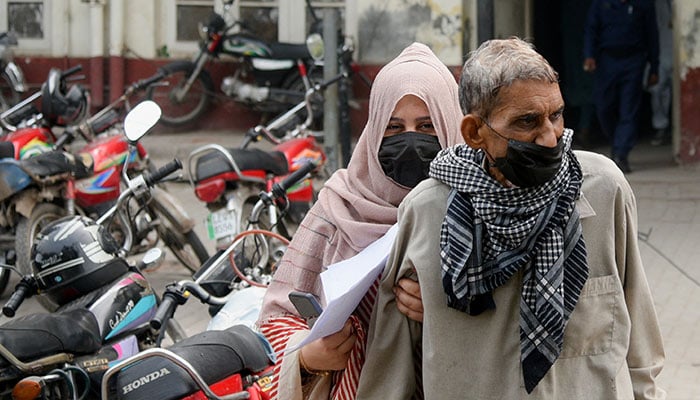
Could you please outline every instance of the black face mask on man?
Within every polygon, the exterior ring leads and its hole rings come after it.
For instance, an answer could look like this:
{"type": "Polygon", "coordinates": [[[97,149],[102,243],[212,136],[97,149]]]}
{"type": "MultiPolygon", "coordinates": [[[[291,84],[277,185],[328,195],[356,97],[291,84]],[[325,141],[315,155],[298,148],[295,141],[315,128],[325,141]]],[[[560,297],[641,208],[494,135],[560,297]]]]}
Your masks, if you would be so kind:
{"type": "Polygon", "coordinates": [[[557,146],[551,147],[547,147],[536,144],[508,139],[508,145],[505,157],[500,157],[495,159],[492,166],[497,167],[510,182],[519,187],[532,187],[541,185],[552,179],[556,174],[560,167],[562,159],[564,144],[562,140],[558,140],[557,146]]]}
{"type": "Polygon", "coordinates": [[[552,179],[556,174],[561,166],[564,146],[564,142],[559,138],[557,144],[553,147],[542,146],[534,143],[519,141],[505,137],[489,125],[484,118],[485,125],[499,137],[508,142],[506,153],[504,157],[494,158],[488,155],[493,161],[490,165],[497,168],[511,183],[519,187],[532,187],[541,185],[552,179]]]}
{"type": "Polygon", "coordinates": [[[413,188],[421,181],[428,177],[429,167],[430,163],[441,149],[437,136],[415,132],[406,132],[383,138],[379,149],[378,158],[384,172],[389,177],[396,182],[407,187],[413,188]]]}

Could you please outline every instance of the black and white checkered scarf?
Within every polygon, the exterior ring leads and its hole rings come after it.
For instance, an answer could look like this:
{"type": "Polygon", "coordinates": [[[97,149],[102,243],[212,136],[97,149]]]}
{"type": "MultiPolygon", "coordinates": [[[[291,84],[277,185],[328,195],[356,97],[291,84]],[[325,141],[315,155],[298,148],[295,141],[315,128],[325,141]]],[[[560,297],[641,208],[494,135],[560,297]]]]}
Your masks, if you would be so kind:
{"type": "Polygon", "coordinates": [[[575,201],[579,195],[582,182],[582,174],[580,164],[571,150],[572,130],[565,129],[562,139],[565,146],[561,167],[553,179],[540,186],[528,188],[505,188],[484,170],[484,153],[463,145],[447,148],[440,152],[431,165],[430,176],[443,182],[451,187],[445,219],[442,224],[440,240],[443,284],[450,307],[475,315],[495,306],[491,295],[494,290],[504,284],[518,271],[524,271],[520,307],[520,335],[522,368],[526,390],[530,393],[561,353],[564,328],[578,300],[582,287],[588,276],[588,270],[584,240],[575,201]]]}

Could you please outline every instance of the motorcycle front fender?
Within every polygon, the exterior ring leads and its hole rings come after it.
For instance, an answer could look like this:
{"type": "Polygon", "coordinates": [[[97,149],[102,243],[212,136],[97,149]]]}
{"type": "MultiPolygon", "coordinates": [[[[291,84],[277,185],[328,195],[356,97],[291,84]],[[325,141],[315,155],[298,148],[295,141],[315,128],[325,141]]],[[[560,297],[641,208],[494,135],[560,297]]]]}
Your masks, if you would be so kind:
{"type": "Polygon", "coordinates": [[[23,93],[26,91],[26,83],[24,75],[22,71],[13,61],[9,61],[5,66],[4,71],[13,87],[16,92],[23,93]]]}

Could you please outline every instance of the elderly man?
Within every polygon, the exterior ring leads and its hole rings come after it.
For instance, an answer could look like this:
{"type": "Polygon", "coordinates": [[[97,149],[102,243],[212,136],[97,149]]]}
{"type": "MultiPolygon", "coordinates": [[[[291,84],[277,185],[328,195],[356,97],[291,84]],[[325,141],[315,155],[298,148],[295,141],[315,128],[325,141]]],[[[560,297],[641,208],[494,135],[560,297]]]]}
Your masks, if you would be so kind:
{"type": "Polygon", "coordinates": [[[571,151],[572,131],[564,128],[562,114],[564,107],[556,72],[527,42],[515,38],[485,42],[466,60],[460,80],[460,101],[464,114],[460,128],[466,143],[442,151],[430,166],[432,178],[415,187],[399,208],[399,233],[382,278],[370,329],[366,363],[361,376],[357,399],[407,399],[423,396],[427,399],[652,399],[666,398],[656,379],[663,366],[664,353],[658,323],[638,249],[635,199],[626,179],[612,161],[602,155],[571,151]],[[397,312],[393,289],[397,279],[416,275],[421,287],[424,312],[422,325],[397,312]]]}

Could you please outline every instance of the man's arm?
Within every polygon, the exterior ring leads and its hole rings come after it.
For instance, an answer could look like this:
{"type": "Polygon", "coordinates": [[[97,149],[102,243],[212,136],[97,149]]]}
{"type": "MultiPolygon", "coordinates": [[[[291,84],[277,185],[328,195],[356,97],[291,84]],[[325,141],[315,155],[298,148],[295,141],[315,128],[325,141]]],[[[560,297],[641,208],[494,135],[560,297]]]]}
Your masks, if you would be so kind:
{"type": "Polygon", "coordinates": [[[597,0],[594,0],[591,4],[588,12],[584,30],[583,55],[584,59],[595,59],[596,55],[599,31],[600,19],[599,15],[598,15],[600,8],[597,0]]]}
{"type": "Polygon", "coordinates": [[[406,215],[405,209],[412,210],[405,200],[399,207],[399,226],[396,238],[382,275],[368,333],[365,364],[362,369],[357,398],[382,400],[389,399],[411,399],[416,390],[416,383],[414,363],[414,349],[421,344],[421,324],[407,317],[397,307],[394,289],[398,281],[405,276],[414,274],[412,262],[407,256],[407,250],[411,245],[412,230],[414,226],[410,222],[411,217],[406,215]]]}
{"type": "Polygon", "coordinates": [[[637,233],[637,214],[636,203],[630,187],[626,186],[621,195],[626,197],[623,202],[625,210],[620,210],[624,221],[616,231],[616,241],[625,245],[617,247],[620,252],[617,256],[624,290],[624,294],[631,322],[630,342],[627,357],[627,361],[634,391],[635,399],[666,399],[666,392],[658,386],[658,376],[662,369],[665,356],[661,334],[653,301],[646,277],[639,251],[637,233]]]}
{"type": "Polygon", "coordinates": [[[659,37],[655,6],[653,1],[645,14],[644,28],[645,30],[644,34],[648,53],[648,61],[650,65],[649,75],[656,75],[658,79],[659,53],[659,37]]]}

